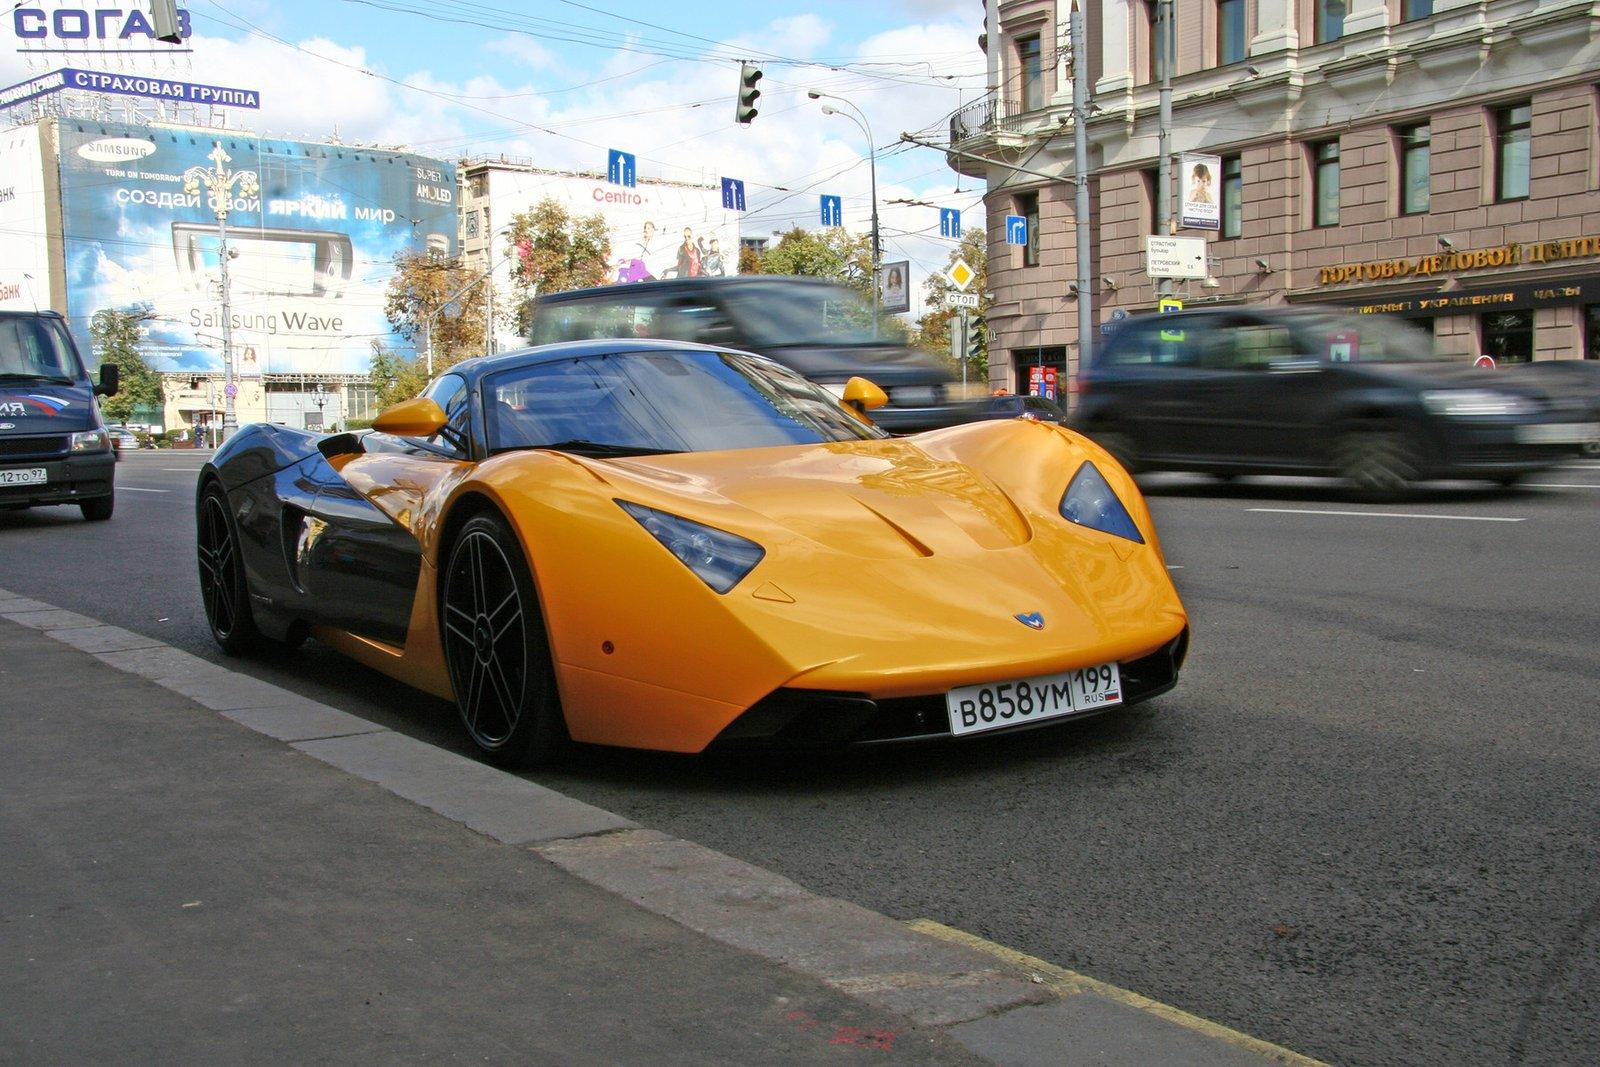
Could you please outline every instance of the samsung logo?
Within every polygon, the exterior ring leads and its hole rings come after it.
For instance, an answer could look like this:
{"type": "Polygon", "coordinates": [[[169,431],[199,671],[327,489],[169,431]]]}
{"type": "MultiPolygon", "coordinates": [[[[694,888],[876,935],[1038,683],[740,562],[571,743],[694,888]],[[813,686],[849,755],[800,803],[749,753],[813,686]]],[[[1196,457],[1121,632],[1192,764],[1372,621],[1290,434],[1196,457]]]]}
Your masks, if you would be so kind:
{"type": "Polygon", "coordinates": [[[96,162],[118,162],[146,157],[156,151],[156,146],[151,142],[134,138],[102,138],[82,145],[77,148],[77,154],[84,159],[96,162]]]}

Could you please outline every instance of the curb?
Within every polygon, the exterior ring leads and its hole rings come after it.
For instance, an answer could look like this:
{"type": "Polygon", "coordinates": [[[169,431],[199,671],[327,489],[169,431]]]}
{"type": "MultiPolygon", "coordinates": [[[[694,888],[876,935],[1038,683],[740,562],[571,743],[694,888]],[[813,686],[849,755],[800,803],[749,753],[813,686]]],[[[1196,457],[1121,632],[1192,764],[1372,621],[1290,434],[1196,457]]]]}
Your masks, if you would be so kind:
{"type": "Polygon", "coordinates": [[[945,1033],[988,1062],[1019,1067],[1072,1062],[1137,1065],[1164,1063],[1235,1065],[1271,1063],[1318,1067],[1320,1062],[1154,1001],[925,919],[904,923],[844,901],[815,894],[778,874],[654,830],[503,771],[419,741],[139,634],[0,589],[0,617],[38,631],[128,673],[146,678],[222,716],[507,845],[525,848],[570,874],[705,936],[809,976],[873,1007],[945,1033]]]}

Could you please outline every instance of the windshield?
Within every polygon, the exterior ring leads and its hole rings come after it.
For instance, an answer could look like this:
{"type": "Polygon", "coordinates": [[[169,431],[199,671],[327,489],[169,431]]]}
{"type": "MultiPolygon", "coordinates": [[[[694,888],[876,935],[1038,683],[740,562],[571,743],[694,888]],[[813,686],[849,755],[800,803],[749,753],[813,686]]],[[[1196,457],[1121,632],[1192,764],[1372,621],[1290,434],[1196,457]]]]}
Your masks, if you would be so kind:
{"type": "Polygon", "coordinates": [[[1399,319],[1382,315],[1318,314],[1307,317],[1302,327],[1312,351],[1331,362],[1395,363],[1438,361],[1441,357],[1435,352],[1433,336],[1399,319]]]}
{"type": "Polygon", "coordinates": [[[0,378],[21,378],[71,382],[83,376],[78,361],[53,320],[20,316],[0,316],[0,378]]]}
{"type": "Polygon", "coordinates": [[[743,332],[757,347],[784,346],[872,345],[898,342],[903,334],[896,324],[884,319],[874,333],[874,311],[868,302],[852,290],[842,286],[772,282],[727,286],[723,298],[743,327],[743,332]]]}
{"type": "Polygon", "coordinates": [[[715,350],[665,350],[590,355],[530,365],[494,375],[484,387],[489,451],[549,448],[599,455],[706,451],[879,438],[885,433],[856,419],[828,393],[804,379],[765,360],[715,350]]]}

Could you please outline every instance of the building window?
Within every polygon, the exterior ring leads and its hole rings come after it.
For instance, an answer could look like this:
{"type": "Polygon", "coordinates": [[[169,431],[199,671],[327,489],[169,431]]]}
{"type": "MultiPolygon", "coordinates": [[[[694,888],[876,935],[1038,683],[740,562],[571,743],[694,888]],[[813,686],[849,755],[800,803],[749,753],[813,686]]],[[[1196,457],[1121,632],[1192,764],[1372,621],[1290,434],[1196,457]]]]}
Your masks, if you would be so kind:
{"type": "Polygon", "coordinates": [[[1401,0],[1401,20],[1406,22],[1424,19],[1432,16],[1434,7],[1433,0],[1401,0]]]}
{"type": "Polygon", "coordinates": [[[1159,5],[1158,0],[1146,0],[1145,7],[1148,21],[1147,38],[1148,49],[1147,66],[1150,82],[1161,81],[1163,68],[1160,30],[1159,5]]]}
{"type": "Polygon", "coordinates": [[[1026,193],[1016,197],[1016,211],[1026,220],[1027,230],[1027,242],[1022,246],[1023,262],[1024,267],[1038,266],[1039,261],[1039,195],[1035,193],[1026,193]]]}
{"type": "Polygon", "coordinates": [[[1496,199],[1502,201],[1526,198],[1529,194],[1531,139],[1531,104],[1525,102],[1500,108],[1495,113],[1496,139],[1496,199]]]}
{"type": "Polygon", "coordinates": [[[1498,364],[1531,362],[1533,356],[1534,326],[1532,311],[1506,311],[1482,315],[1481,322],[1483,344],[1482,353],[1493,357],[1498,364]]]}
{"type": "Polygon", "coordinates": [[[1022,112],[1040,110],[1044,105],[1042,76],[1042,49],[1040,36],[1036,34],[1017,39],[1022,112]]]}
{"type": "Polygon", "coordinates": [[[1311,145],[1313,192],[1313,225],[1319,227],[1338,225],[1340,204],[1339,141],[1328,141],[1311,145]]]}
{"type": "Polygon", "coordinates": [[[1431,130],[1429,125],[1422,124],[1401,129],[1399,133],[1400,157],[1400,209],[1402,214],[1419,214],[1428,212],[1430,200],[1430,156],[1431,130]]]}
{"type": "Polygon", "coordinates": [[[1161,223],[1159,169],[1152,168],[1141,172],[1142,185],[1148,210],[1145,220],[1145,234],[1162,234],[1161,223]]]}
{"type": "Polygon", "coordinates": [[[1591,360],[1600,360],[1600,305],[1592,304],[1585,307],[1585,341],[1584,358],[1591,360]]]}
{"type": "Polygon", "coordinates": [[[1348,6],[1347,0],[1315,0],[1314,9],[1315,29],[1315,42],[1323,43],[1337,40],[1343,36],[1343,26],[1348,6]]]}
{"type": "Polygon", "coordinates": [[[1242,232],[1242,203],[1243,199],[1242,156],[1229,156],[1222,159],[1221,202],[1221,226],[1220,237],[1225,238],[1238,238],[1242,232]]]}
{"type": "Polygon", "coordinates": [[[1217,0],[1217,54],[1219,66],[1243,61],[1247,54],[1246,21],[1245,0],[1217,0]]]}

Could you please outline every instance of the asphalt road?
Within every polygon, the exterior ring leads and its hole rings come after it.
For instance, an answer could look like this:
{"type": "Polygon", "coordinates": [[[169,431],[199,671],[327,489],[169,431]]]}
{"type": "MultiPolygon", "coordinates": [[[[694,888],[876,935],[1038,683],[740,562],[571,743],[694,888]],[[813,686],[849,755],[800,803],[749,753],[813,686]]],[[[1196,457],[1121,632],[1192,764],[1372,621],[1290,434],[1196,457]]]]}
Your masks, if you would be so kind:
{"type": "MultiPolygon", "coordinates": [[[[538,779],[576,797],[781,872],[809,887],[904,918],[930,917],[1335,1063],[1600,1063],[1600,462],[1552,470],[1513,494],[1447,486],[1397,506],[1352,505],[1322,484],[1270,479],[1223,487],[1201,479],[1154,478],[1145,486],[1195,630],[1189,664],[1177,690],[1147,705],[1091,723],[961,744],[740,762],[592,750],[538,779]]],[[[129,454],[119,469],[118,515],[108,524],[86,524],[67,508],[0,514],[0,585],[147,634],[216,660],[198,604],[192,541],[193,453],[129,454]]],[[[417,736],[465,752],[450,709],[309,644],[301,652],[241,664],[244,670],[417,736]]]]}

